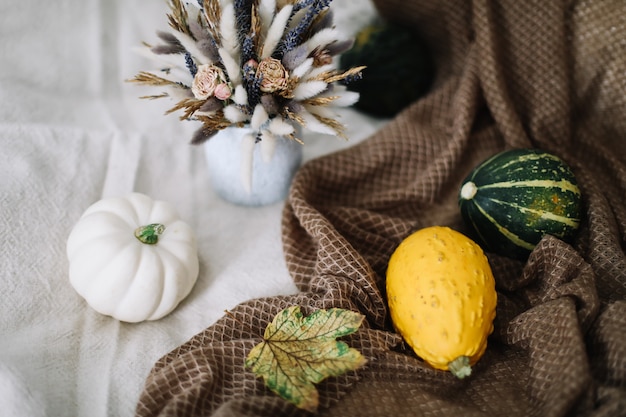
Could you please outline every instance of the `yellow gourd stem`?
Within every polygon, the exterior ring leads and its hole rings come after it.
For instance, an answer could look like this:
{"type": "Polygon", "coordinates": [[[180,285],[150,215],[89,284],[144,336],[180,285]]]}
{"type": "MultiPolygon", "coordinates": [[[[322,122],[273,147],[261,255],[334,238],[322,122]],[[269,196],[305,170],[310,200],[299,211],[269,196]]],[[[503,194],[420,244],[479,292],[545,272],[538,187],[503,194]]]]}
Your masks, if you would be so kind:
{"type": "Polygon", "coordinates": [[[142,226],[141,226],[136,229],[134,233],[135,237],[141,242],[145,244],[150,244],[150,245],[158,243],[159,236],[164,232],[165,226],[161,224],[156,223],[142,226]]]}
{"type": "Polygon", "coordinates": [[[448,364],[448,368],[451,373],[458,378],[462,379],[471,375],[470,357],[466,356],[460,356],[448,364]]]}

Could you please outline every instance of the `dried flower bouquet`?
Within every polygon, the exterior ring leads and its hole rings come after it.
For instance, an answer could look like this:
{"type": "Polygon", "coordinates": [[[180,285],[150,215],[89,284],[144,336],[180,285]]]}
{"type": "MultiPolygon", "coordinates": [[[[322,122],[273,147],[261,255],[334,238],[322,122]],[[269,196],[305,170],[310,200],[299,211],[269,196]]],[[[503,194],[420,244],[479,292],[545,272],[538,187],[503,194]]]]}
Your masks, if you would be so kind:
{"type": "Polygon", "coordinates": [[[358,100],[358,93],[348,91],[344,84],[360,77],[364,67],[357,67],[344,71],[338,70],[334,57],[351,48],[354,40],[345,38],[332,24],[332,12],[329,8],[330,0],[203,0],[184,3],[180,0],[170,0],[169,31],[156,32],[162,43],[154,46],[146,44],[144,50],[159,61],[159,71],[142,71],[129,81],[141,84],[166,88],[161,94],[141,97],[150,99],[169,97],[177,102],[167,113],[182,111],[180,119],[200,121],[203,125],[193,135],[191,142],[195,144],[203,143],[221,129],[231,126],[250,126],[255,135],[254,141],[273,142],[277,136],[285,136],[301,142],[296,136],[298,126],[320,133],[345,137],[344,126],[337,121],[338,116],[332,108],[350,106],[358,100]]]}

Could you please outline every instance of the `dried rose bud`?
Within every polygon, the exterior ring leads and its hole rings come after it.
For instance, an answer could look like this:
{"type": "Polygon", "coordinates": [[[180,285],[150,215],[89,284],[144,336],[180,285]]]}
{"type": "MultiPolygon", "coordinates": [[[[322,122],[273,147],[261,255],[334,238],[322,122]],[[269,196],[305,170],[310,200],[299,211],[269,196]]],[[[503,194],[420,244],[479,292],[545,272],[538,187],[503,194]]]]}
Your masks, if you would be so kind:
{"type": "Polygon", "coordinates": [[[231,89],[227,83],[220,83],[215,87],[214,94],[215,97],[220,100],[226,100],[231,97],[232,93],[231,89]]]}
{"type": "Polygon", "coordinates": [[[262,77],[260,88],[261,92],[271,93],[284,90],[287,86],[287,82],[289,76],[287,71],[279,60],[272,58],[264,58],[258,65],[256,76],[258,77],[262,77]]]}
{"type": "Polygon", "coordinates": [[[192,91],[196,99],[207,99],[213,95],[217,86],[225,82],[225,76],[222,70],[216,66],[208,64],[204,64],[199,66],[192,84],[192,91]]]}

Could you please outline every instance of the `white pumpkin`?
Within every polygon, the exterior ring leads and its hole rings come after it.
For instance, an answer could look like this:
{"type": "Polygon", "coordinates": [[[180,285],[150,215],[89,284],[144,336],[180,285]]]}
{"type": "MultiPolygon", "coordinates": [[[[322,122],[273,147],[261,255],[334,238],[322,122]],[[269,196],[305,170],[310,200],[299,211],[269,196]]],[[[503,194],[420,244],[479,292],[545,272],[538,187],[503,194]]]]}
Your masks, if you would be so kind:
{"type": "Polygon", "coordinates": [[[143,194],[133,193],[124,197],[102,199],[88,208],[71,231],[67,243],[67,254],[69,262],[69,279],[75,290],[98,312],[126,322],[136,322],[159,319],[170,313],[189,294],[197,279],[199,270],[196,238],[190,226],[181,220],[173,206],[166,201],[156,201],[143,194]]]}

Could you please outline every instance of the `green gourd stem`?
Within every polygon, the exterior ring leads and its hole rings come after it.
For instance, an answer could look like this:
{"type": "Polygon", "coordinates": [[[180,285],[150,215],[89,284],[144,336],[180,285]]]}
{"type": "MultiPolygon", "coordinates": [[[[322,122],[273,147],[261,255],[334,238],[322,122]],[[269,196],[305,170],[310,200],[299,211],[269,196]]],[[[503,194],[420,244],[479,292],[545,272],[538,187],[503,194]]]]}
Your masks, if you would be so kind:
{"type": "Polygon", "coordinates": [[[152,245],[158,243],[159,235],[161,235],[165,229],[164,225],[156,223],[147,225],[141,226],[136,229],[134,233],[135,237],[142,243],[152,245]]]}
{"type": "Polygon", "coordinates": [[[462,379],[471,375],[470,357],[466,356],[460,356],[448,364],[448,368],[451,373],[458,378],[462,379]]]}

